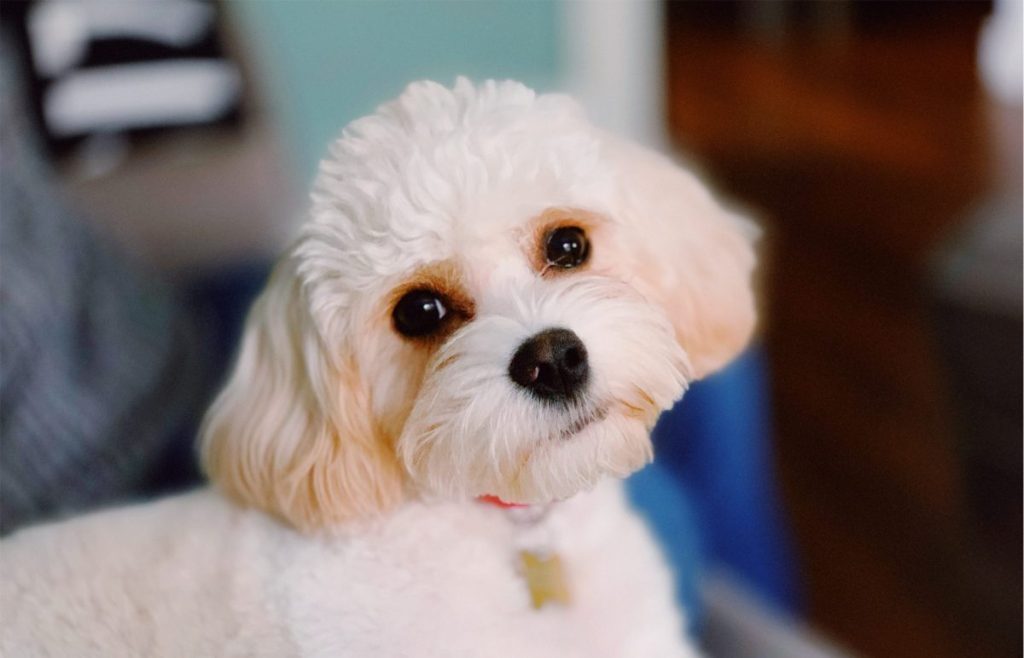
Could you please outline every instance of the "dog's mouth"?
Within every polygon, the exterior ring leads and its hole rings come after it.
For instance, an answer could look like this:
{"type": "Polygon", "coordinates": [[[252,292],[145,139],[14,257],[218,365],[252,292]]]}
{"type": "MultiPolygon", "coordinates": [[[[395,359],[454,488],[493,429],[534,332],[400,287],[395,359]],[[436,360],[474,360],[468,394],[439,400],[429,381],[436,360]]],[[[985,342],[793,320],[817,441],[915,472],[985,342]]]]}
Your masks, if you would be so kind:
{"type": "Polygon", "coordinates": [[[586,411],[568,425],[560,430],[558,437],[559,440],[568,440],[579,434],[585,428],[595,423],[603,420],[607,415],[607,409],[604,407],[598,407],[594,409],[586,411]]]}

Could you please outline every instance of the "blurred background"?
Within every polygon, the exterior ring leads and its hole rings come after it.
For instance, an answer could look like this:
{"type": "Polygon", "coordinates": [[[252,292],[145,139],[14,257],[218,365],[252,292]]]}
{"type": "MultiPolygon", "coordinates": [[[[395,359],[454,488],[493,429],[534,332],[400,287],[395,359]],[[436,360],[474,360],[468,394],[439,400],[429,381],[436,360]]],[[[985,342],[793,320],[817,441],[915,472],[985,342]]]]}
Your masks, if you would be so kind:
{"type": "Polygon", "coordinates": [[[541,91],[569,91],[581,99],[596,122],[687,160],[723,195],[766,227],[761,249],[762,332],[752,348],[728,369],[695,386],[655,429],[658,462],[630,480],[631,495],[656,529],[679,574],[677,585],[701,640],[713,656],[1020,656],[1022,612],[1022,225],[1021,2],[983,2],[566,2],[202,2],[198,0],[35,0],[1,2],[0,178],[0,525],[2,531],[118,501],[191,486],[198,478],[192,451],[196,426],[231,357],[242,317],[271,263],[299,222],[317,162],[341,127],[420,78],[517,78],[541,91]]]}

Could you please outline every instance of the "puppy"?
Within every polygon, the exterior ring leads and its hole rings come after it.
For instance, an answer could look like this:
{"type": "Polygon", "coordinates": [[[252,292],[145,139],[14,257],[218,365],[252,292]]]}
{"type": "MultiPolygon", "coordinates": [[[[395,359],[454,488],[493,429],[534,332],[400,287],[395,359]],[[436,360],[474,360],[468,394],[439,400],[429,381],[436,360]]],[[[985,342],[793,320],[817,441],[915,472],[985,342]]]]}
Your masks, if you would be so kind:
{"type": "Polygon", "coordinates": [[[5,656],[285,656],[662,657],[694,655],[674,600],[669,572],[642,522],[627,508],[620,480],[652,459],[649,429],[691,382],[723,365],[745,345],[754,326],[752,228],[719,206],[695,178],[660,156],[595,129],[569,98],[537,94],[516,82],[471,83],[461,78],[451,89],[429,82],[413,83],[399,98],[346,128],[320,167],[309,220],[252,309],[234,370],[203,424],[201,457],[214,488],[24,531],[2,543],[2,649],[5,656]]]}

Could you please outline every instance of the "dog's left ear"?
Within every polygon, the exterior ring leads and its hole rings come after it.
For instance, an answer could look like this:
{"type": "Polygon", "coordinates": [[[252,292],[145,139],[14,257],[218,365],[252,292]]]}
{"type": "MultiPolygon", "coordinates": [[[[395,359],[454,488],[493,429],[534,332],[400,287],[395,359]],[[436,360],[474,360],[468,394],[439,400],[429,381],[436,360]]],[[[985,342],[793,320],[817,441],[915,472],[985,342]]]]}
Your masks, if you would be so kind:
{"type": "Polygon", "coordinates": [[[262,509],[306,531],[373,515],[395,504],[402,496],[403,480],[392,449],[372,420],[367,387],[353,356],[342,344],[328,344],[315,326],[293,263],[287,258],[279,265],[248,316],[237,361],[225,387],[206,416],[201,433],[203,466],[213,483],[235,500],[262,509]]]}
{"type": "Polygon", "coordinates": [[[646,296],[664,309],[673,325],[677,338],[689,357],[693,378],[700,378],[724,366],[746,346],[755,328],[756,313],[751,279],[755,261],[753,245],[759,231],[752,223],[724,209],[694,176],[664,156],[612,136],[606,136],[601,147],[611,158],[615,172],[623,224],[620,238],[633,258],[632,269],[637,278],[634,283],[646,296]]]}

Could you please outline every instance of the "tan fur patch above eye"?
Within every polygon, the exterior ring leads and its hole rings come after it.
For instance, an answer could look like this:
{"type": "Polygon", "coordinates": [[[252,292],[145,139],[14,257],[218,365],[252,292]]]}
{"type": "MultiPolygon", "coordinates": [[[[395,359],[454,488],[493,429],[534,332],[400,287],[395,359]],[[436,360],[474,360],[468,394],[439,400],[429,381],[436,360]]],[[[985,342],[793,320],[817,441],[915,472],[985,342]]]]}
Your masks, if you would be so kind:
{"type": "Polygon", "coordinates": [[[408,293],[417,290],[429,290],[439,294],[451,316],[439,333],[421,338],[424,343],[435,343],[439,337],[443,338],[463,324],[473,319],[475,315],[475,303],[467,291],[462,271],[451,259],[428,264],[415,271],[407,280],[392,291],[386,309],[388,317],[400,299],[408,293]]]}
{"type": "Polygon", "coordinates": [[[594,212],[576,208],[556,207],[544,211],[529,222],[520,243],[523,250],[534,271],[544,276],[554,276],[588,269],[590,260],[571,270],[550,267],[546,257],[547,236],[554,230],[565,227],[579,227],[585,232],[592,245],[595,236],[600,233],[600,228],[608,220],[594,212]]]}

